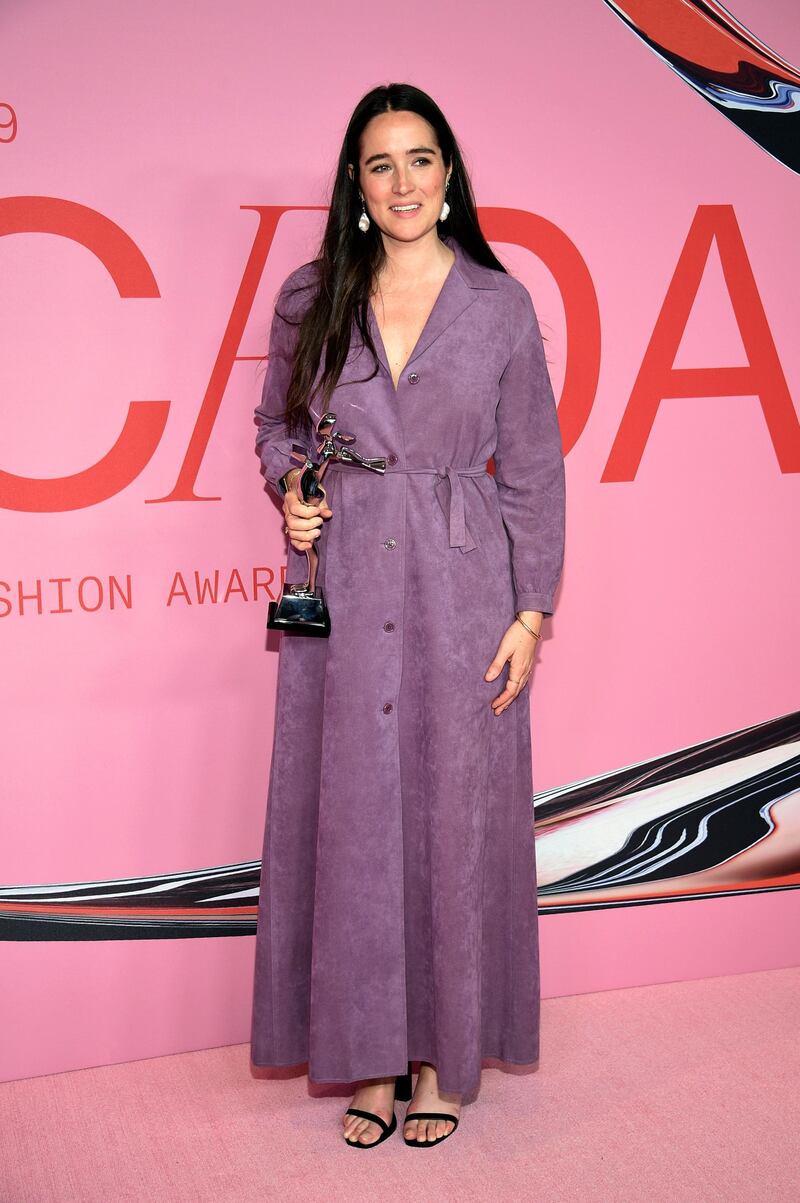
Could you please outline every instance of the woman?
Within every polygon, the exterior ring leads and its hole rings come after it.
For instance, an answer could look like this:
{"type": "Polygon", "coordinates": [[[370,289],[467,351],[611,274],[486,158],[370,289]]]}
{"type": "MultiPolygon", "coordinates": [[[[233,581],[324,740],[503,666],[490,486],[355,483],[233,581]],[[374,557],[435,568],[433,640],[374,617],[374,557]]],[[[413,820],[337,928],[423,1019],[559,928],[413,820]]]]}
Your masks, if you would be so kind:
{"type": "Polygon", "coordinates": [[[306,579],[306,547],[320,549],[318,578],[332,619],[329,639],[282,636],[256,947],[252,1055],[255,1065],[307,1065],[311,1080],[360,1083],[343,1121],[343,1136],[354,1148],[374,1147],[395,1130],[394,1098],[409,1099],[411,1062],[420,1067],[402,1131],[407,1144],[428,1148],[456,1130],[462,1098],[477,1091],[483,1057],[527,1065],[538,1058],[539,984],[528,682],[544,616],[551,613],[563,557],[565,488],[560,433],[538,325],[529,293],[501,265],[480,233],[469,179],[451,129],[433,99],[410,85],[393,84],[370,91],[357,105],[345,134],[320,255],[288,276],[277,298],[255,443],[267,484],[283,500],[290,583],[306,579]],[[386,457],[384,474],[332,462],[323,479],[328,503],[304,505],[295,486],[299,451],[314,456],[316,422],[330,409],[362,457],[386,457]]]}

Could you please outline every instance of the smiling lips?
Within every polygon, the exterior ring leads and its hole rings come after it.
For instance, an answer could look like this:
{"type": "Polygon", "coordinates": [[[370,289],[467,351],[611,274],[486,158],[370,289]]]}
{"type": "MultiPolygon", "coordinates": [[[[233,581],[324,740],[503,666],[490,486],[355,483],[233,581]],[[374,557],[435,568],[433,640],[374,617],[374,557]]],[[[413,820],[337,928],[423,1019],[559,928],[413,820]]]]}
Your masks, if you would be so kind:
{"type": "Polygon", "coordinates": [[[403,217],[412,215],[418,211],[421,206],[419,203],[410,203],[412,204],[401,206],[390,206],[390,210],[397,215],[403,217]]]}

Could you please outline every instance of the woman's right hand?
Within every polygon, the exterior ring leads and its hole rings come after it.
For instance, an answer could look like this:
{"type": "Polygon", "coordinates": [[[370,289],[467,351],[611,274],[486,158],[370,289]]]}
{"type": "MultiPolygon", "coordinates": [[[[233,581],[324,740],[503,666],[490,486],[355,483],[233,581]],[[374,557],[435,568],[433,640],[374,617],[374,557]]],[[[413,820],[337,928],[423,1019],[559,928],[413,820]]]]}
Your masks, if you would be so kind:
{"type": "Polygon", "coordinates": [[[324,519],[329,518],[333,512],[324,500],[315,504],[307,504],[301,501],[293,487],[296,476],[303,469],[293,469],[287,476],[287,484],[288,488],[283,500],[284,519],[292,545],[298,552],[303,553],[310,549],[320,534],[324,519]]]}

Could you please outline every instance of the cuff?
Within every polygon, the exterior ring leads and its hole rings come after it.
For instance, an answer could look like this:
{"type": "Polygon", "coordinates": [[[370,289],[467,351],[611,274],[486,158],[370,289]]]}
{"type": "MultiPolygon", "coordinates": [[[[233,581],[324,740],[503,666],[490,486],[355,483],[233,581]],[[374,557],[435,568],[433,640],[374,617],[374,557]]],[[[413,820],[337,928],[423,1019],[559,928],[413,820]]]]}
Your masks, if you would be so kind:
{"type": "Polygon", "coordinates": [[[537,593],[515,593],[515,610],[520,611],[528,610],[541,612],[545,616],[549,616],[553,614],[553,595],[537,593]]]}
{"type": "Polygon", "coordinates": [[[307,456],[307,450],[299,444],[290,439],[285,439],[277,442],[262,445],[259,451],[261,463],[261,472],[267,484],[280,499],[284,498],[285,492],[280,483],[282,477],[292,468],[301,466],[307,456]],[[292,455],[293,450],[300,455],[292,455]]]}

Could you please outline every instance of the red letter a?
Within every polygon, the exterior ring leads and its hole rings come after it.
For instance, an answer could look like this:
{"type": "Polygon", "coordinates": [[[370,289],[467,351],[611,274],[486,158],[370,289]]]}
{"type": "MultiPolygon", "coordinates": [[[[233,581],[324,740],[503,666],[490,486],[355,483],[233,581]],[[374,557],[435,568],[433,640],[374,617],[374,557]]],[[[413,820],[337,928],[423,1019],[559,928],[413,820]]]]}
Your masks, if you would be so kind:
{"type": "Polygon", "coordinates": [[[634,479],[662,398],[686,397],[757,396],[760,402],[782,473],[800,472],[800,428],[732,206],[699,206],[666,296],[601,480],[618,481],[634,479]],[[700,284],[713,238],[717,244],[728,292],[748,359],[748,366],[682,369],[672,366],[700,284]]]}

